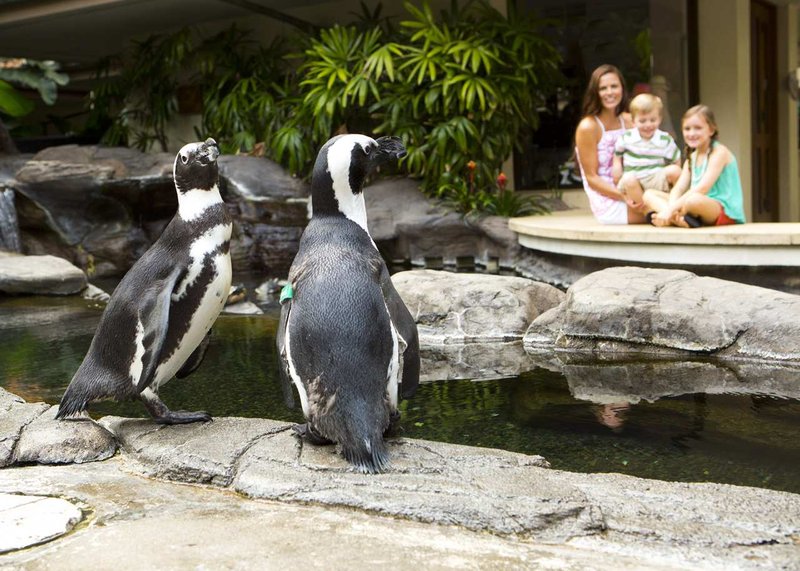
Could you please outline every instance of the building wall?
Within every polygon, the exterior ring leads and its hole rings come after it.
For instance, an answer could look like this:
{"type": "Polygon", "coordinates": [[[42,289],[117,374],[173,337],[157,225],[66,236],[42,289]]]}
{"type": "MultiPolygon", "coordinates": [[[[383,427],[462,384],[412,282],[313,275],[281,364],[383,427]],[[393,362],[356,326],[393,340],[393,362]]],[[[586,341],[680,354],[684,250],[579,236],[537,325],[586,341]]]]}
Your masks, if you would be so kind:
{"type": "MultiPolygon", "coordinates": [[[[798,101],[792,99],[785,84],[779,86],[778,133],[780,143],[779,150],[779,199],[781,206],[780,222],[800,221],[800,169],[798,165],[800,161],[800,147],[798,143],[798,101]]],[[[787,5],[777,7],[778,43],[779,47],[778,58],[778,71],[779,81],[784,82],[788,74],[794,72],[800,65],[798,54],[800,50],[800,38],[797,31],[800,26],[800,5],[787,5]]]]}
{"type": "Polygon", "coordinates": [[[752,176],[750,69],[750,0],[698,0],[698,60],[700,102],[710,106],[717,120],[721,140],[737,158],[743,187],[746,216],[751,217],[752,190],[751,186],[752,176]]]}
{"type": "MultiPolygon", "coordinates": [[[[726,144],[737,157],[742,179],[746,215],[751,216],[752,191],[751,104],[750,53],[750,0],[698,0],[698,22],[699,90],[701,102],[709,105],[714,110],[720,129],[720,140],[726,144]]],[[[799,66],[798,55],[800,5],[795,1],[781,0],[774,2],[777,6],[777,15],[778,97],[778,130],[780,222],[800,222],[800,177],[798,139],[798,103],[790,97],[785,81],[788,73],[799,66]]]]}

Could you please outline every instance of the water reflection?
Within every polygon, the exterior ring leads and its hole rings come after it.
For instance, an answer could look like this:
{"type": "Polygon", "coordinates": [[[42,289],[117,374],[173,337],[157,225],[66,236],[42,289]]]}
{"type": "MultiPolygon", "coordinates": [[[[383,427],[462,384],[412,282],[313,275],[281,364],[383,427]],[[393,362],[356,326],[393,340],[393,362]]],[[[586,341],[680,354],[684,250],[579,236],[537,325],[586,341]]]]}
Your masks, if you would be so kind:
{"type": "MultiPolygon", "coordinates": [[[[593,360],[577,354],[528,355],[519,343],[426,347],[422,351],[423,379],[416,396],[402,404],[402,426],[405,436],[497,448],[545,456],[554,467],[577,471],[621,472],[646,477],[683,481],[711,481],[750,485],[800,492],[800,439],[800,391],[797,370],[773,366],[696,361],[593,360]]],[[[302,412],[285,408],[274,341],[277,323],[277,310],[261,316],[223,316],[217,322],[206,359],[197,372],[185,379],[173,381],[163,388],[164,399],[176,408],[210,411],[215,416],[261,417],[300,422],[302,412]]],[[[30,401],[57,403],[88,348],[102,309],[75,298],[0,298],[0,385],[30,401]]],[[[139,402],[93,404],[93,415],[147,416],[139,402]]]]}

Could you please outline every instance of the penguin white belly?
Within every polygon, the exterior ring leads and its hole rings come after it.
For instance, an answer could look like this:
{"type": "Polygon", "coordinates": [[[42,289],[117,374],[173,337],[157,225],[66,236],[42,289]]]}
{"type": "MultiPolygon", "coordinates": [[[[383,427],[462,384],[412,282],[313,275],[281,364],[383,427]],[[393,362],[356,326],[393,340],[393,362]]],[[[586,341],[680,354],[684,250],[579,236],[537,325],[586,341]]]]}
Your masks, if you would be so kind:
{"type": "Polygon", "coordinates": [[[387,393],[392,410],[397,410],[399,397],[398,392],[399,380],[402,373],[401,347],[400,346],[402,338],[399,334],[392,320],[387,305],[386,309],[389,316],[389,323],[391,332],[392,344],[392,353],[387,372],[387,393]]]}
{"type": "MultiPolygon", "coordinates": [[[[215,255],[210,261],[214,269],[213,278],[207,285],[185,333],[179,341],[176,349],[168,359],[160,364],[156,371],[151,387],[157,391],[159,386],[171,379],[205,337],[222,311],[230,290],[232,279],[232,268],[230,254],[226,252],[215,255]]],[[[226,241],[230,239],[232,225],[218,225],[206,232],[191,245],[191,262],[186,276],[172,295],[172,300],[177,301],[185,295],[187,289],[202,271],[204,260],[209,253],[215,251],[226,241]]]]}
{"type": "Polygon", "coordinates": [[[289,373],[289,375],[298,392],[301,403],[301,407],[306,418],[308,418],[310,413],[307,394],[303,383],[297,371],[292,358],[290,338],[290,320],[287,320],[285,331],[284,345],[289,373]]]}

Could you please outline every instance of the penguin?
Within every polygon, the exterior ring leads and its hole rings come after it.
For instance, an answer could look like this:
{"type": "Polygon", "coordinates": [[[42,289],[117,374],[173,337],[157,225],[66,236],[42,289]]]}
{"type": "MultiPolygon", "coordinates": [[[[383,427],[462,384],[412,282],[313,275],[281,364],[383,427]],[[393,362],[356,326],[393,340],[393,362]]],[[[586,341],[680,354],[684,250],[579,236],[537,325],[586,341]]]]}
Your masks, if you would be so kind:
{"type": "Polygon", "coordinates": [[[397,137],[382,137],[376,140],[363,135],[350,134],[333,137],[319,151],[312,175],[311,204],[312,215],[300,241],[298,251],[289,271],[288,283],[281,292],[281,313],[276,341],[287,404],[292,407],[292,386],[296,389],[307,423],[295,426],[296,433],[315,444],[337,443],[344,457],[361,473],[374,473],[384,471],[390,463],[383,437],[397,428],[399,399],[413,396],[418,384],[420,367],[417,329],[413,318],[393,285],[387,268],[368,230],[363,188],[366,178],[378,165],[404,157],[405,149],[397,137]]]}
{"type": "Polygon", "coordinates": [[[207,412],[171,411],[158,396],[158,389],[173,377],[184,378],[199,367],[206,352],[211,328],[224,306],[232,281],[230,246],[232,222],[219,192],[217,159],[220,150],[213,138],[185,145],[178,153],[174,163],[173,174],[178,200],[178,211],[158,239],[130,269],[115,289],[101,318],[89,349],[61,400],[57,418],[62,419],[83,414],[91,401],[107,398],[119,400],[139,398],[153,419],[160,424],[178,424],[212,420],[207,412]]]}

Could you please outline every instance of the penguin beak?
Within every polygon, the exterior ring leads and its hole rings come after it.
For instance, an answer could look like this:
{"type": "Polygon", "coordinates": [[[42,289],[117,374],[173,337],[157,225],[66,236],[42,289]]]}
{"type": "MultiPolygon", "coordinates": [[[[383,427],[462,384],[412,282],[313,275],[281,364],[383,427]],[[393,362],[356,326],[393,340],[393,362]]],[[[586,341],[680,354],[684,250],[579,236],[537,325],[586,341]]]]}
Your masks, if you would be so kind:
{"type": "Polygon", "coordinates": [[[213,138],[208,138],[204,143],[199,157],[201,164],[206,165],[214,162],[220,154],[219,148],[216,142],[213,138]]]}
{"type": "Polygon", "coordinates": [[[376,139],[376,143],[378,143],[378,152],[376,158],[382,163],[393,161],[403,158],[407,153],[401,139],[395,136],[385,136],[376,139]]]}

